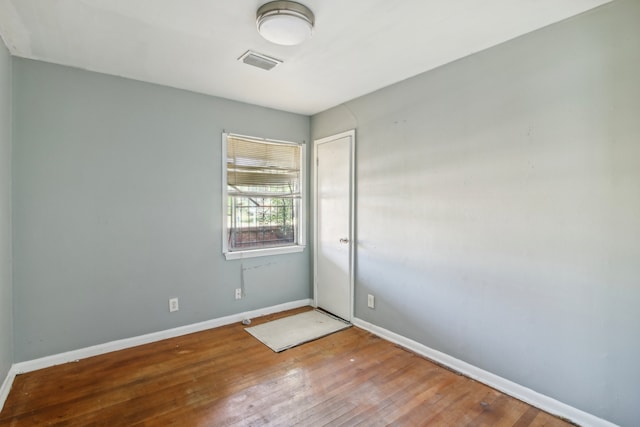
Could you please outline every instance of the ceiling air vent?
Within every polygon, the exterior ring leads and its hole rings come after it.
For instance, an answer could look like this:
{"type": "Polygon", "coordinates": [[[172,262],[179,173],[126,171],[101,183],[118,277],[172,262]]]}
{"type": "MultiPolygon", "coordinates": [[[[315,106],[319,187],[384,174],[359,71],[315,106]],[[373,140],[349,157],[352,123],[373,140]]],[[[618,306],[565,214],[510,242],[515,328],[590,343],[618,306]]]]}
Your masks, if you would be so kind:
{"type": "Polygon", "coordinates": [[[277,65],[282,63],[283,61],[269,56],[248,50],[243,55],[237,58],[246,64],[250,65],[266,70],[270,70],[277,65]]]}

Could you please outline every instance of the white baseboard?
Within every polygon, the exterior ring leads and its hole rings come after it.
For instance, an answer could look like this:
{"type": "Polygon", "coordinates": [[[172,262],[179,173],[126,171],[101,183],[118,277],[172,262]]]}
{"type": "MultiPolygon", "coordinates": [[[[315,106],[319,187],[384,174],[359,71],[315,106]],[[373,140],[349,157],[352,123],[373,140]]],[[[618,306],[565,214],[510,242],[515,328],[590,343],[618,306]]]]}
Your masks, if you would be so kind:
{"type": "Polygon", "coordinates": [[[16,375],[15,369],[13,365],[9,370],[0,388],[0,411],[1,411],[8,396],[12,385],[16,375]]]}
{"type": "MultiPolygon", "coordinates": [[[[550,413],[584,426],[601,427],[618,427],[612,423],[527,388],[412,340],[358,318],[353,318],[353,324],[382,338],[406,348],[414,352],[525,402],[550,413]]],[[[2,410],[16,375],[132,347],[235,323],[247,318],[253,318],[314,304],[312,299],[304,299],[233,315],[157,332],[97,345],[37,359],[13,364],[0,388],[0,410],[2,410]]]]}
{"type": "Polygon", "coordinates": [[[305,299],[277,305],[206,321],[162,331],[125,339],[110,342],[37,359],[13,364],[0,388],[0,409],[1,411],[7,398],[16,375],[53,366],[132,347],[205,330],[218,327],[253,318],[297,308],[312,305],[313,299],[305,299]]]}
{"type": "Polygon", "coordinates": [[[617,427],[615,424],[573,407],[501,377],[431,348],[405,337],[355,317],[352,322],[356,326],[372,333],[386,340],[399,345],[471,378],[547,412],[568,420],[582,426],[601,427],[617,427]]]}
{"type": "Polygon", "coordinates": [[[13,364],[9,371],[0,388],[0,412],[7,398],[16,375],[70,362],[128,348],[218,327],[253,318],[297,308],[312,305],[313,299],[305,299],[263,308],[197,323],[135,337],[119,340],[45,357],[13,364]]]}

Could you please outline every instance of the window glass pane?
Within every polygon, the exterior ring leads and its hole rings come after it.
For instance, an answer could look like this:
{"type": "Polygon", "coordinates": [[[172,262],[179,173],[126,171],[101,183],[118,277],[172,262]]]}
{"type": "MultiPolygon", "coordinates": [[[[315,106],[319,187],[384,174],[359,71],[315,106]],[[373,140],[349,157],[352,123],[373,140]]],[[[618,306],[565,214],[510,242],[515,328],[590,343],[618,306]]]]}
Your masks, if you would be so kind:
{"type": "Polygon", "coordinates": [[[235,136],[227,136],[227,158],[226,162],[227,190],[227,247],[229,251],[234,251],[296,245],[298,241],[298,212],[301,195],[301,146],[294,144],[276,143],[269,141],[247,139],[235,136]]]}
{"type": "Polygon", "coordinates": [[[289,198],[253,197],[228,197],[229,207],[228,228],[229,248],[238,249],[270,247],[295,244],[296,240],[296,226],[294,212],[296,200],[289,198]]]}

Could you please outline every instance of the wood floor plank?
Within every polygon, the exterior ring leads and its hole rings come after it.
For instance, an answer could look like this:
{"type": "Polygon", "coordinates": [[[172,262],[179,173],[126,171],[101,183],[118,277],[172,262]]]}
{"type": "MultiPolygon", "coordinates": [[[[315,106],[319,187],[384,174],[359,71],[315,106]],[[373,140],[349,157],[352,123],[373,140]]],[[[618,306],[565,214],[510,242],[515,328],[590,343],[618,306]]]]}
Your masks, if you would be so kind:
{"type": "Polygon", "coordinates": [[[500,394],[491,402],[480,402],[484,410],[466,427],[504,427],[513,426],[526,410],[528,406],[522,402],[509,398],[505,394],[500,394]]]}
{"type": "MultiPolygon", "coordinates": [[[[277,426],[354,426],[403,425],[507,426],[528,427],[539,426],[566,427],[570,424],[470,379],[443,368],[415,354],[360,329],[353,327],[280,353],[275,353],[244,331],[244,325],[234,324],[94,357],[17,376],[0,416],[0,427],[43,425],[76,426],[252,426],[272,425],[277,426]]],[[[254,319],[254,325],[311,309],[307,307],[254,319]]]]}
{"type": "MultiPolygon", "coordinates": [[[[339,367],[340,363],[344,364],[345,357],[340,355],[345,351],[350,350],[349,346],[342,345],[333,348],[341,353],[334,353],[334,359],[327,358],[325,352],[305,353],[302,359],[304,359],[306,364],[311,366],[304,369],[305,374],[309,375],[313,374],[314,381],[313,386],[320,385],[325,388],[336,388],[332,383],[325,383],[329,380],[332,381],[339,380],[343,375],[344,367],[339,367]],[[313,363],[314,358],[319,356],[325,359],[321,364],[313,363]],[[311,360],[311,364],[306,363],[311,360]]],[[[275,390],[273,386],[268,387],[261,387],[258,393],[254,393],[254,389],[245,391],[250,394],[248,398],[238,400],[239,404],[234,406],[231,411],[235,414],[244,414],[248,421],[251,417],[245,414],[250,413],[270,410],[273,413],[279,401],[278,399],[282,400],[282,396],[287,396],[287,402],[296,401],[289,396],[283,395],[279,397],[273,398],[278,390],[275,390]]],[[[309,346],[302,346],[295,349],[288,350],[292,356],[298,359],[298,353],[313,348],[309,346]]],[[[368,346],[364,347],[360,346],[351,354],[358,358],[361,351],[367,351],[368,346]]],[[[300,395],[304,395],[304,387],[297,387],[296,396],[300,395]]],[[[279,357],[265,347],[267,353],[273,357],[279,357]]],[[[326,348],[331,348],[330,342],[334,339],[328,340],[326,348]]],[[[372,364],[377,359],[371,358],[372,364]]],[[[189,410],[193,410],[193,404],[189,410]]]]}

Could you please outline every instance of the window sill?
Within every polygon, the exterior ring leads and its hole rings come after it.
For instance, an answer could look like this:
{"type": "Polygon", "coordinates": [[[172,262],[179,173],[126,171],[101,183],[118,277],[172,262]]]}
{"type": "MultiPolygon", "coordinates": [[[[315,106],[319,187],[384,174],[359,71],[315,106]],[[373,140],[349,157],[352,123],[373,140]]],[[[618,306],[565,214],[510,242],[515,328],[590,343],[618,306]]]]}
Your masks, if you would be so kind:
{"type": "Polygon", "coordinates": [[[278,247],[262,249],[257,249],[242,251],[226,252],[224,253],[226,260],[230,260],[251,258],[265,256],[278,255],[292,253],[298,253],[304,251],[305,246],[299,245],[294,246],[278,247]]]}

